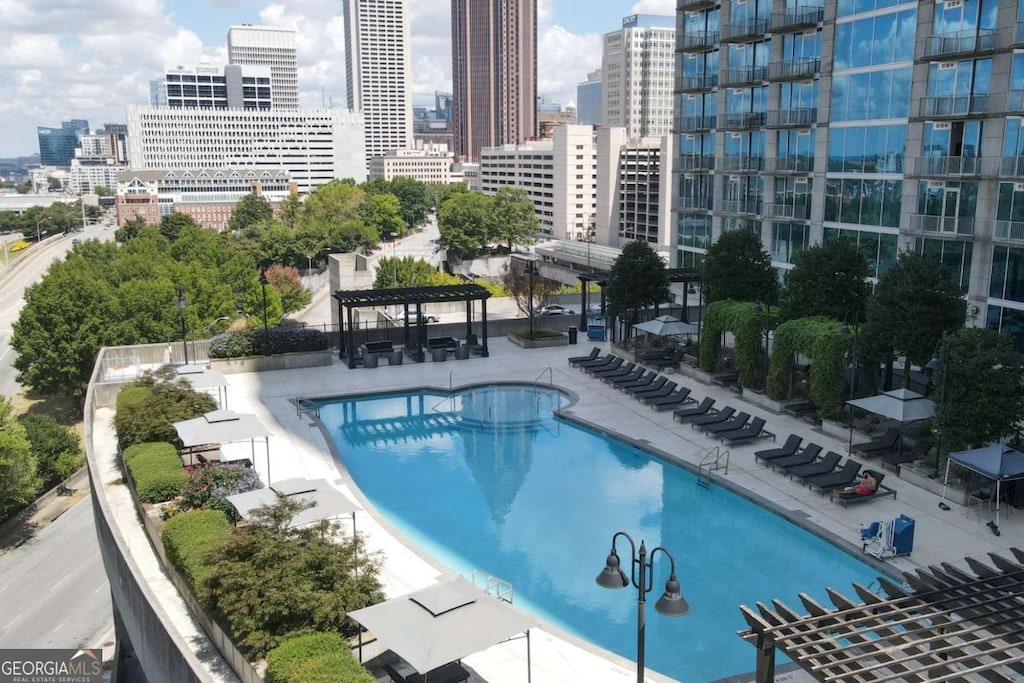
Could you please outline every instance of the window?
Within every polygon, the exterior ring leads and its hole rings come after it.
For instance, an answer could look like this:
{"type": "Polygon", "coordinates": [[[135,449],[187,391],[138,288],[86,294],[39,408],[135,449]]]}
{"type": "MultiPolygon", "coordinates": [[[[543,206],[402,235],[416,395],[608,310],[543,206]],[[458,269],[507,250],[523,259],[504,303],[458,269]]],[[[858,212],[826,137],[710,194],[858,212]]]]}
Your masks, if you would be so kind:
{"type": "Polygon", "coordinates": [[[946,265],[953,280],[959,287],[963,293],[967,292],[970,279],[973,243],[968,241],[959,241],[924,238],[917,238],[914,244],[914,251],[920,255],[934,257],[938,259],[946,265]]]}
{"type": "Polygon", "coordinates": [[[993,250],[993,259],[992,264],[989,296],[1012,301],[1024,302],[1024,249],[1016,247],[995,246],[993,250]]]}
{"type": "Polygon", "coordinates": [[[902,197],[903,181],[863,178],[828,178],[826,181],[824,215],[824,221],[897,228],[899,224],[900,205],[902,197]]]}
{"type": "Polygon", "coordinates": [[[897,254],[897,235],[893,234],[833,228],[824,228],[824,241],[828,242],[836,239],[850,239],[864,255],[868,263],[869,277],[880,278],[896,262],[897,254]]]}
{"type": "Polygon", "coordinates": [[[771,259],[776,262],[793,263],[794,254],[809,248],[810,227],[798,224],[772,223],[771,259]]]}

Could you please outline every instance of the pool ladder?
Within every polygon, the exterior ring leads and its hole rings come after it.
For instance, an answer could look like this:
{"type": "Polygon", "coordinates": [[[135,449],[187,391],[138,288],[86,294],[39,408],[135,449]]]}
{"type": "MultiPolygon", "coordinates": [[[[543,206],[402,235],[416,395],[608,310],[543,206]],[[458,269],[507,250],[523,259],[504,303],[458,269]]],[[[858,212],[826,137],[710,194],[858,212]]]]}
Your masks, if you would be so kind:
{"type": "Polygon", "coordinates": [[[730,455],[728,450],[722,451],[720,446],[714,446],[704,455],[699,464],[697,484],[704,488],[709,488],[712,480],[712,473],[716,471],[723,470],[724,474],[728,474],[728,470],[730,455]]]}
{"type": "Polygon", "coordinates": [[[320,407],[318,402],[304,397],[296,397],[294,401],[296,408],[296,413],[297,417],[301,417],[304,413],[311,417],[319,419],[320,415],[320,407]]]}

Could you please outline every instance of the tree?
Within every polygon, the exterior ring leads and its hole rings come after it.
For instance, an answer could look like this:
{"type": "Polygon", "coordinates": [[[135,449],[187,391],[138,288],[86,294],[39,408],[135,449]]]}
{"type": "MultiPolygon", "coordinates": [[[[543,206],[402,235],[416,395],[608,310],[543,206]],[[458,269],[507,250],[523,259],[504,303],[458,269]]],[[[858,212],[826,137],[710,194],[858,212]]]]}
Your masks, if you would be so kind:
{"type": "Polygon", "coordinates": [[[632,241],[625,246],[610,270],[607,284],[605,288],[608,308],[613,317],[631,313],[628,318],[634,320],[636,311],[670,300],[668,273],[665,264],[653,249],[645,241],[632,241]]]}
{"type": "Polygon", "coordinates": [[[405,233],[406,224],[401,215],[399,200],[394,195],[385,193],[368,196],[362,207],[361,212],[364,224],[369,228],[376,231],[379,236],[385,237],[393,235],[399,236],[405,233]]]}
{"type": "Polygon", "coordinates": [[[788,319],[823,316],[841,320],[850,312],[859,314],[861,321],[871,287],[866,280],[869,274],[866,258],[850,240],[838,239],[798,252],[794,259],[794,268],[785,274],[786,285],[781,297],[782,317],[788,319]]]}
{"type": "Polygon", "coordinates": [[[303,209],[302,201],[298,193],[292,191],[280,204],[280,218],[282,223],[287,227],[294,230],[298,228],[302,217],[303,209]]]}
{"type": "Polygon", "coordinates": [[[379,233],[359,219],[348,219],[335,226],[331,226],[326,248],[336,252],[354,252],[361,249],[364,253],[368,253],[380,240],[379,233]]]}
{"type": "Polygon", "coordinates": [[[311,294],[301,283],[297,269],[274,264],[266,270],[266,278],[268,282],[279,293],[282,309],[285,314],[300,310],[311,302],[311,294]]]}
{"type": "Polygon", "coordinates": [[[81,463],[81,446],[77,434],[71,429],[58,423],[52,416],[44,414],[30,414],[23,416],[20,420],[31,446],[32,453],[37,463],[39,480],[42,488],[47,488],[64,480],[76,471],[81,463]]]}
{"type": "Polygon", "coordinates": [[[458,257],[467,258],[480,253],[488,242],[489,237],[493,232],[491,226],[494,219],[492,199],[482,193],[475,192],[455,193],[443,203],[438,211],[439,245],[458,257]]]}
{"type": "Polygon", "coordinates": [[[303,213],[306,220],[332,228],[346,221],[357,217],[359,208],[364,201],[365,195],[364,191],[345,181],[339,180],[334,180],[318,187],[308,195],[303,205],[303,213]]]}
{"type": "Polygon", "coordinates": [[[723,233],[709,249],[705,258],[702,277],[705,303],[728,299],[740,301],[757,301],[769,304],[777,303],[778,281],[768,253],[763,249],[759,234],[753,231],[740,229],[723,233]]]}
{"type": "Polygon", "coordinates": [[[534,275],[531,288],[530,275],[521,268],[513,268],[507,263],[502,270],[501,281],[507,292],[521,312],[528,315],[531,309],[535,311],[552,303],[555,295],[559,292],[562,287],[561,283],[534,275]],[[531,301],[531,290],[533,295],[531,301]]]}
{"type": "Polygon", "coordinates": [[[175,211],[162,217],[160,224],[160,232],[171,242],[177,240],[182,231],[188,228],[197,228],[199,227],[190,215],[175,211]]]}
{"type": "Polygon", "coordinates": [[[514,245],[523,245],[532,243],[534,238],[539,229],[539,223],[536,217],[534,204],[525,191],[520,188],[502,187],[493,198],[493,215],[491,240],[505,242],[510,252],[514,245]]]}
{"type": "Polygon", "coordinates": [[[234,207],[228,224],[228,229],[233,232],[239,232],[262,223],[268,223],[273,220],[273,211],[269,203],[264,197],[251,193],[241,198],[234,207]]]}
{"type": "Polygon", "coordinates": [[[136,237],[147,225],[141,217],[135,216],[127,221],[115,230],[115,241],[119,243],[124,243],[136,237]]]}
{"type": "Polygon", "coordinates": [[[863,334],[874,338],[868,345],[889,350],[887,363],[896,355],[905,355],[904,386],[909,386],[911,365],[923,366],[931,359],[933,351],[944,334],[957,330],[964,325],[965,307],[958,285],[951,279],[945,266],[936,258],[924,257],[908,252],[902,252],[895,263],[880,279],[873,296],[869,299],[866,312],[867,322],[863,334]]]}
{"type": "Polygon", "coordinates": [[[12,512],[21,508],[28,504],[38,489],[37,463],[24,428],[16,419],[10,401],[5,397],[0,397],[0,520],[6,519],[12,512]]]}
{"type": "Polygon", "coordinates": [[[429,212],[433,206],[433,194],[426,184],[412,178],[401,176],[397,176],[391,182],[390,192],[398,198],[400,203],[402,217],[410,229],[425,222],[429,212]]]}
{"type": "Polygon", "coordinates": [[[252,284],[245,296],[243,309],[248,318],[248,328],[253,329],[262,329],[264,322],[264,291],[266,296],[266,324],[270,327],[279,325],[284,313],[281,296],[276,289],[268,284],[265,289],[260,282],[254,279],[252,284]]]}
{"type": "Polygon", "coordinates": [[[93,189],[93,193],[100,197],[106,197],[111,196],[114,194],[108,187],[101,185],[96,185],[93,189]]]}
{"type": "Polygon", "coordinates": [[[957,331],[942,342],[948,346],[939,356],[943,362],[933,377],[931,396],[937,405],[935,422],[945,450],[950,451],[982,446],[1011,434],[1024,417],[1024,368],[1011,337],[992,330],[977,328],[964,328],[957,331]]]}
{"type": "Polygon", "coordinates": [[[378,262],[373,288],[377,289],[403,287],[431,286],[433,277],[437,272],[435,268],[427,262],[410,256],[403,257],[381,257],[378,262]]]}

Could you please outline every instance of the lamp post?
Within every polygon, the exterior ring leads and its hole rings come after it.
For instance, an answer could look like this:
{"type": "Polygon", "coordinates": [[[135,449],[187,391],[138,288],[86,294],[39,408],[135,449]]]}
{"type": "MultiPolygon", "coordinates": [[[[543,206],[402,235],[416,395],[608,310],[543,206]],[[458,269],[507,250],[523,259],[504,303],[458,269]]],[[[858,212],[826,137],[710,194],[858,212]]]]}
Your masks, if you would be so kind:
{"type": "Polygon", "coordinates": [[[263,341],[264,355],[270,355],[268,319],[267,304],[267,289],[268,282],[265,269],[261,269],[260,274],[260,282],[262,289],[263,326],[264,330],[263,341]]]}
{"type": "Polygon", "coordinates": [[[857,360],[857,351],[858,335],[857,326],[859,322],[860,313],[855,311],[844,314],[844,318],[839,333],[845,337],[852,335],[851,362],[851,375],[849,397],[847,406],[849,439],[848,444],[848,453],[852,454],[852,445],[853,431],[852,414],[853,406],[848,403],[854,399],[857,380],[858,365],[857,360]],[[850,324],[846,321],[850,318],[850,324]]]}
{"type": "MultiPolygon", "coordinates": [[[[939,406],[940,412],[944,405],[946,389],[949,372],[949,342],[944,339],[939,342],[932,359],[924,367],[933,372],[939,369],[942,373],[942,378],[939,389],[939,406]]],[[[941,429],[936,429],[936,444],[935,471],[938,475],[940,463],[942,442],[942,433],[941,429]]]]}
{"type": "Polygon", "coordinates": [[[653,549],[649,555],[643,539],[638,550],[633,540],[627,533],[620,531],[613,534],[611,551],[606,560],[606,566],[596,578],[597,585],[610,589],[621,589],[631,585],[638,590],[637,633],[637,683],[643,683],[645,666],[645,617],[646,595],[653,589],[653,563],[655,555],[659,552],[667,556],[670,562],[670,576],[665,585],[665,591],[655,605],[655,610],[664,616],[679,617],[688,613],[690,608],[680,591],[680,585],[676,577],[674,559],[670,553],[660,546],[653,549]],[[629,577],[622,571],[615,543],[620,537],[626,538],[630,546],[631,573],[629,577]]]}
{"type": "Polygon", "coordinates": [[[184,294],[183,285],[177,284],[177,306],[179,310],[182,330],[182,335],[184,354],[184,364],[189,365],[187,338],[186,313],[186,300],[184,294]]]}

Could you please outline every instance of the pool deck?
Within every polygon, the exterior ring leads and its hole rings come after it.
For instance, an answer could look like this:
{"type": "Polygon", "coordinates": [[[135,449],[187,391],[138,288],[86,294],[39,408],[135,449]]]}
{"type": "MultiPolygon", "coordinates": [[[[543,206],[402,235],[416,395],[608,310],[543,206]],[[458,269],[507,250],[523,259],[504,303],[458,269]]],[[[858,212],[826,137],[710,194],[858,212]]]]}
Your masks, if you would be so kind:
{"type": "MultiPolygon", "coordinates": [[[[270,429],[270,467],[274,482],[289,477],[326,478],[363,505],[367,503],[335,460],[320,430],[307,415],[298,415],[292,400],[425,387],[443,388],[495,381],[549,381],[573,393],[580,399],[566,411],[571,417],[615,431],[624,437],[694,465],[716,441],[672,420],[672,411],[656,412],[587,374],[568,366],[567,357],[586,354],[594,344],[524,350],[503,339],[489,339],[491,357],[351,370],[338,360],[330,367],[229,375],[228,408],[258,415],[270,429]]],[[[888,474],[885,483],[896,489],[899,495],[844,508],[754,461],[753,451],[773,447],[769,439],[732,447],[728,474],[720,477],[793,517],[803,518],[823,532],[859,547],[859,529],[870,522],[907,514],[917,522],[912,556],[885,561],[895,570],[908,570],[944,561],[962,566],[964,555],[985,559],[985,554],[1024,545],[1024,520],[1018,510],[1001,518],[1001,537],[995,537],[977,515],[952,502],[948,511],[938,509],[939,497],[888,474]]],[[[625,681],[636,679],[634,665],[549,628],[532,631],[533,682],[542,683],[625,681]]],[[[369,548],[383,557],[382,580],[388,598],[426,587],[444,576],[445,570],[415,550],[405,546],[385,521],[360,511],[357,525],[369,548]]],[[[766,419],[766,428],[777,434],[779,446],[791,432],[845,455],[847,442],[821,433],[809,423],[747,404],[729,389],[703,385],[680,374],[677,381],[691,388],[693,397],[713,396],[719,405],[730,405],[766,419]]],[[[464,664],[475,672],[472,680],[493,683],[520,683],[526,680],[526,647],[520,639],[465,658],[464,664]]],[[[267,482],[267,458],[260,443],[253,459],[263,481],[267,482]]],[[[808,681],[812,678],[799,671],[777,676],[778,681],[808,681]]],[[[756,661],[753,646],[739,668],[752,670],[756,661]]],[[[787,605],[800,606],[796,595],[778,595],[787,605]]],[[[593,562],[600,563],[607,549],[595,548],[593,562]]],[[[843,593],[856,596],[849,585],[835,585],[843,593]]],[[[623,610],[634,609],[632,601],[623,596],[623,610]]],[[[649,671],[648,680],[668,680],[649,671]]],[[[633,633],[624,631],[623,638],[632,643],[633,633]]],[[[686,593],[686,576],[680,576],[682,591],[686,593]]],[[[248,444],[238,457],[250,457],[248,444]]],[[[729,680],[750,680],[749,676],[729,680]]]]}

